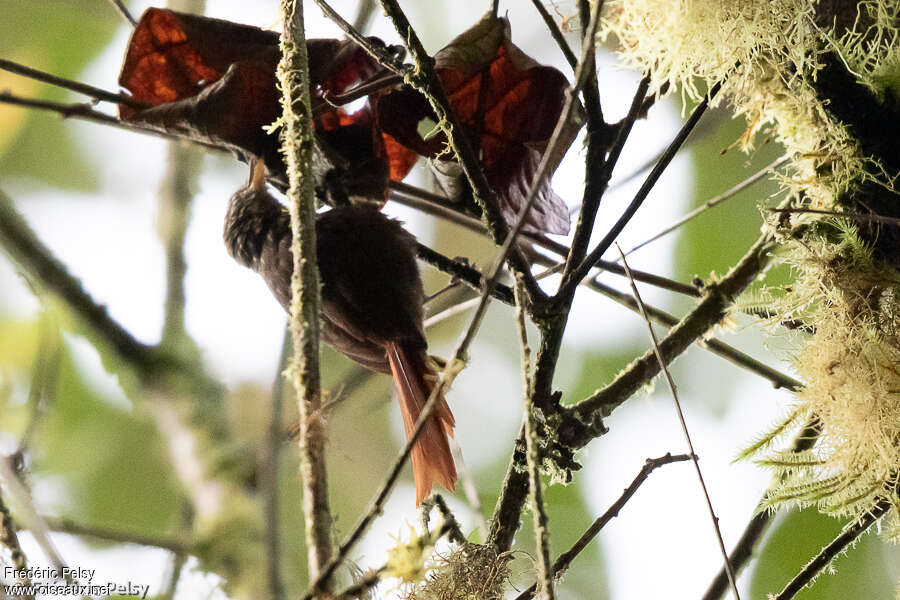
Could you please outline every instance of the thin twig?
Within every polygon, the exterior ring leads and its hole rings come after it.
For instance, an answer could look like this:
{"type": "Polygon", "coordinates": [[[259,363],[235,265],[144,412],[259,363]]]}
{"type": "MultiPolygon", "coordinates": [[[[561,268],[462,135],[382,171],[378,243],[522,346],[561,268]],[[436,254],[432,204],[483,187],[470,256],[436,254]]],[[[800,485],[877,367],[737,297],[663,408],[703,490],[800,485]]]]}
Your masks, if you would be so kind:
{"type": "Polygon", "coordinates": [[[768,211],[774,213],[786,213],[813,214],[840,217],[863,222],[872,222],[900,226],[900,218],[886,216],[877,214],[855,213],[840,212],[834,211],[805,208],[767,208],[768,211]]]}
{"type": "Polygon", "coordinates": [[[328,598],[331,600],[349,600],[362,597],[379,584],[382,580],[382,575],[387,567],[383,566],[378,569],[372,570],[367,573],[355,583],[349,586],[342,591],[328,598]]]}
{"type": "MultiPolygon", "coordinates": [[[[770,510],[758,510],[755,515],[751,518],[729,556],[729,561],[735,574],[739,575],[742,569],[747,566],[753,555],[755,549],[774,519],[775,513],[770,510]]],[[[795,453],[810,449],[815,445],[821,429],[818,419],[814,417],[809,421],[795,438],[790,451],[795,453]]],[[[727,575],[723,567],[713,580],[701,600],[718,600],[726,594],[728,587],[727,575]]],[[[769,491],[784,479],[784,474],[775,477],[760,500],[757,506],[762,507],[766,501],[769,491]]]]}
{"type": "Polygon", "coordinates": [[[22,458],[28,453],[42,416],[45,412],[47,405],[51,404],[56,396],[58,377],[62,355],[59,327],[49,309],[44,305],[41,315],[40,322],[41,332],[36,359],[32,371],[28,400],[30,408],[30,414],[24,430],[19,440],[16,453],[22,458]]]}
{"type": "MultiPolygon", "coordinates": [[[[601,159],[603,153],[599,146],[598,139],[589,145],[586,161],[586,178],[582,205],[572,243],[566,257],[566,265],[560,289],[564,286],[574,269],[584,260],[600,204],[625,144],[639,115],[650,85],[649,75],[643,78],[637,87],[628,113],[623,121],[617,128],[616,134],[605,160],[598,171],[593,164],[601,159]]],[[[572,294],[577,286],[570,289],[572,294]]],[[[558,296],[563,299],[569,296],[558,296]]]]}
{"type": "Polygon", "coordinates": [[[528,470],[534,533],[536,547],[538,580],[543,598],[547,600],[555,600],[555,595],[550,564],[550,555],[548,519],[544,506],[542,484],[540,477],[540,461],[538,453],[538,434],[535,422],[533,399],[533,386],[531,376],[531,351],[528,341],[524,305],[524,294],[520,285],[516,285],[516,318],[522,355],[521,364],[525,400],[524,415],[526,450],[526,462],[528,470]]]}
{"type": "Polygon", "coordinates": [[[674,231],[706,211],[728,200],[757,183],[789,161],[791,157],[783,157],[774,161],[754,174],[722,193],[713,197],[680,218],[674,223],[625,252],[626,256],[674,231]]]}
{"type": "Polygon", "coordinates": [[[130,97],[112,92],[83,83],[63,78],[5,59],[0,58],[0,69],[59,87],[77,92],[95,99],[116,103],[120,103],[139,110],[149,107],[145,103],[137,101],[130,97]]]}
{"type": "Polygon", "coordinates": [[[356,15],[352,25],[355,30],[363,32],[367,29],[373,15],[376,4],[374,0],[360,0],[356,15]]]}
{"type": "MultiPolygon", "coordinates": [[[[480,291],[484,289],[486,279],[478,270],[457,260],[452,259],[420,243],[417,243],[417,254],[418,258],[439,270],[452,276],[473,289],[480,291]]],[[[495,286],[491,292],[493,297],[509,305],[514,305],[513,290],[509,287],[501,284],[495,286]]]]}
{"type": "Polygon", "coordinates": [[[157,222],[157,231],[164,249],[166,262],[166,288],[164,304],[164,320],[161,345],[174,348],[188,337],[185,327],[185,277],[187,270],[184,246],[191,213],[191,206],[203,156],[194,148],[179,143],[168,147],[168,161],[159,196],[157,222]]]}
{"type": "Polygon", "coordinates": [[[403,77],[392,73],[386,75],[382,73],[377,75],[366,81],[341,94],[330,95],[326,92],[322,95],[325,102],[314,109],[314,115],[331,109],[335,106],[342,106],[350,103],[354,101],[368,96],[374,93],[399,84],[403,83],[403,77]]]}
{"type": "MultiPolygon", "coordinates": [[[[21,583],[25,585],[31,585],[31,579],[27,574],[28,562],[27,557],[23,551],[19,542],[15,525],[8,507],[0,494],[0,542],[9,552],[12,565],[16,571],[16,579],[21,583]]],[[[27,599],[33,600],[34,596],[30,594],[23,596],[27,599]]]]}
{"type": "Polygon", "coordinates": [[[326,0],[314,0],[325,16],[331,20],[350,38],[374,58],[377,62],[397,75],[404,76],[407,72],[407,67],[390,52],[387,48],[376,45],[346,20],[330,6],[326,0]]]}
{"type": "Polygon", "coordinates": [[[587,276],[592,268],[612,244],[640,207],[693,129],[699,121],[709,104],[716,96],[722,85],[721,81],[713,86],[703,100],[692,112],[689,118],[668,147],[665,153],[656,164],[629,205],[618,220],[606,235],[561,285],[558,294],[564,296],[572,291],[579,282],[587,276]]]}
{"type": "Polygon", "coordinates": [[[124,4],[122,0],[109,0],[114,7],[126,23],[130,24],[133,28],[137,26],[137,22],[124,4]]]}
{"type": "Polygon", "coordinates": [[[42,517],[49,530],[73,535],[90,537],[125,544],[131,544],[155,548],[160,548],[178,554],[189,554],[192,549],[188,542],[176,539],[150,536],[107,528],[84,525],[68,519],[60,519],[49,517],[42,517]]]}
{"type": "MultiPolygon", "coordinates": [[[[685,454],[675,455],[667,454],[661,457],[646,460],[645,464],[629,486],[625,488],[621,496],[599,517],[592,524],[580,537],[569,550],[560,555],[554,563],[553,568],[553,576],[558,577],[565,573],[573,561],[612,519],[616,517],[654,470],[668,464],[692,460],[690,456],[685,454]]],[[[536,589],[536,584],[527,589],[517,596],[515,600],[529,600],[534,596],[536,589]]]]}
{"type": "MultiPolygon", "coordinates": [[[[704,338],[697,341],[698,345],[748,371],[770,381],[776,389],[784,389],[794,392],[800,391],[804,386],[801,382],[757,360],[743,352],[715,338],[704,338]]],[[[635,312],[641,312],[632,296],[621,292],[604,284],[596,278],[585,283],[592,289],[602,294],[635,312]]],[[[645,303],[645,308],[650,318],[655,322],[670,328],[675,327],[679,321],[675,316],[645,303]]]]}
{"type": "Polygon", "coordinates": [[[185,140],[193,144],[218,152],[230,153],[230,148],[198,140],[188,136],[164,132],[139,123],[129,122],[96,110],[92,109],[90,105],[83,103],[62,103],[22,97],[0,90],[0,103],[27,108],[32,108],[56,113],[65,118],[72,118],[115,127],[129,131],[157,137],[171,141],[185,140]]]}
{"type": "Polygon", "coordinates": [[[574,70],[578,63],[578,59],[565,39],[554,18],[549,13],[541,0],[532,0],[533,5],[540,15],[552,37],[561,51],[568,64],[574,70]]]}
{"type": "Polygon", "coordinates": [[[50,537],[50,529],[46,521],[38,514],[29,491],[12,468],[9,457],[0,455],[0,480],[17,503],[18,509],[17,513],[23,529],[27,529],[44,554],[50,561],[55,569],[59,572],[66,565],[50,537]]]}
{"type": "MultiPolygon", "coordinates": [[[[708,284],[701,300],[658,344],[667,365],[704,335],[722,319],[733,299],[745,289],[770,263],[772,252],[776,245],[773,235],[767,232],[758,239],[732,269],[718,281],[708,284]]],[[[597,418],[608,416],[618,406],[659,373],[660,366],[654,352],[650,351],[634,362],[605,387],[571,408],[573,414],[586,423],[592,423],[597,418]]]]}
{"type": "Polygon", "coordinates": [[[267,454],[264,472],[264,484],[266,524],[266,544],[268,556],[266,562],[268,591],[270,600],[281,600],[286,597],[281,568],[281,536],[280,501],[280,458],[283,435],[282,415],[284,402],[286,371],[290,363],[292,350],[290,330],[285,330],[277,373],[272,387],[270,420],[267,436],[267,454]]]}
{"type": "Polygon", "coordinates": [[[67,269],[36,236],[29,226],[14,208],[10,199],[0,190],[0,243],[13,260],[26,272],[36,274],[39,282],[63,298],[67,304],[96,332],[100,334],[121,356],[147,369],[159,364],[164,358],[157,348],[144,344],[136,339],[117,322],[110,317],[105,307],[96,303],[84,289],[80,281],[71,276],[67,269]]]}
{"type": "MultiPolygon", "coordinates": [[[[292,293],[290,327],[294,351],[291,370],[298,398],[300,426],[300,462],[309,578],[316,578],[332,557],[332,519],[328,501],[325,453],[326,434],[323,419],[312,417],[320,410],[322,403],[319,363],[320,302],[315,233],[315,205],[314,182],[310,170],[314,147],[312,115],[309,91],[309,71],[302,0],[281,0],[281,14],[284,28],[281,38],[282,56],[277,73],[282,93],[283,122],[281,140],[288,175],[294,270],[291,283],[292,293]]],[[[315,591],[330,592],[331,582],[327,578],[318,580],[315,591]]]]}
{"type": "MultiPolygon", "coordinates": [[[[425,96],[432,108],[472,190],[476,201],[482,209],[484,222],[496,244],[506,240],[510,240],[511,235],[501,214],[493,191],[484,174],[476,151],[453,111],[448,98],[434,68],[434,59],[428,55],[423,45],[396,0],[380,0],[385,13],[392,21],[398,33],[405,43],[415,64],[415,68],[407,73],[407,81],[425,96]]],[[[534,280],[527,263],[517,252],[511,252],[509,248],[500,253],[504,258],[509,257],[510,265],[522,278],[531,302],[543,299],[545,295],[534,280]]],[[[552,139],[542,158],[543,163],[550,155],[554,143],[552,139]]],[[[556,126],[569,118],[570,112],[565,110],[556,126]]],[[[536,172],[535,181],[542,181],[544,177],[536,172]]],[[[522,207],[530,208],[533,198],[522,207]]],[[[538,190],[530,190],[531,195],[538,190]]]]}
{"type": "MultiPolygon", "coordinates": [[[[393,181],[388,185],[391,189],[391,200],[452,223],[478,234],[489,236],[483,224],[473,217],[463,214],[444,197],[408,184],[393,181]]],[[[661,276],[637,270],[631,270],[635,280],[678,293],[699,298],[700,294],[696,287],[661,276]]],[[[525,238],[531,243],[562,257],[566,257],[571,248],[544,235],[524,231],[520,237],[525,238]]],[[[600,260],[595,267],[624,277],[624,270],[619,263],[600,260]]],[[[533,260],[537,254],[526,251],[526,258],[533,260]]]]}
{"type": "Polygon", "coordinates": [[[838,556],[854,543],[863,533],[891,510],[895,505],[891,499],[882,497],[866,513],[858,517],[853,523],[848,526],[831,542],[826,546],[789,582],[781,592],[774,596],[770,596],[771,600],[789,600],[810,583],[838,556]]]}
{"type": "MultiPolygon", "coordinates": [[[[636,301],[646,322],[655,355],[664,375],[672,395],[677,414],[695,471],[704,496],[722,556],[726,573],[736,600],[740,600],[740,594],[737,588],[736,579],[729,560],[727,551],[716,514],[705,482],[686,422],[675,383],[660,350],[658,341],[650,319],[646,312],[639,292],[634,280],[630,279],[631,287],[636,301]]],[[[626,259],[620,247],[616,243],[626,273],[630,273],[626,259]]]]}

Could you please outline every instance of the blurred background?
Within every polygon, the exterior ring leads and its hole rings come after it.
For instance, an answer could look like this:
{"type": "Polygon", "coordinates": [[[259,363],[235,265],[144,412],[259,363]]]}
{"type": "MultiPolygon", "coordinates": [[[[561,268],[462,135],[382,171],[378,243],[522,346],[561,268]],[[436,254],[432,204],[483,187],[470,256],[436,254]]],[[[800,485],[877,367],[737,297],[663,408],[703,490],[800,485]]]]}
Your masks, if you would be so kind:
{"type": "MultiPolygon", "coordinates": [[[[246,180],[248,167],[220,154],[207,154],[160,139],[40,111],[0,105],[0,187],[42,241],[122,327],[144,344],[159,344],[193,361],[209,381],[224,384],[217,404],[242,482],[263,476],[272,393],[278,373],[286,317],[261,280],[228,257],[220,236],[228,197],[246,180]]],[[[38,513],[47,517],[58,552],[70,565],[97,569],[96,580],[148,584],[151,597],[226,598],[219,576],[205,572],[190,548],[157,548],[133,541],[177,540],[222,497],[201,508],[173,456],[190,455],[191,420],[181,436],[160,408],[162,388],[147,389],[146,378],[91,335],[66,304],[20,274],[6,255],[0,253],[0,453],[23,453],[23,472],[38,513]]],[[[720,567],[721,557],[696,478],[687,462],[655,472],[623,511],[576,560],[560,586],[560,598],[699,598],[720,567]]],[[[727,546],[731,548],[752,515],[770,476],[764,469],[733,458],[791,407],[791,395],[695,346],[672,369],[727,546]]],[[[328,348],[323,348],[323,385],[337,402],[327,415],[329,483],[338,539],[350,531],[405,440],[389,377],[369,374],[328,348]]],[[[495,303],[448,398],[457,420],[456,436],[485,514],[491,514],[521,420],[523,405],[517,336],[511,309],[495,303]]],[[[668,389],[659,384],[627,402],[606,423],[610,431],[579,454],[584,467],[570,484],[546,489],[553,556],[563,551],[620,495],[648,458],[686,450],[668,389]]],[[[0,1],[0,57],[113,91],[131,30],[106,0],[0,1]]],[[[619,240],[627,250],[778,158],[780,149],[762,137],[749,155],[730,148],[745,131],[745,124],[720,108],[709,113],[619,240]]],[[[683,281],[725,273],[759,234],[761,205],[774,203],[780,187],[766,180],[628,257],[630,266],[683,281]]],[[[574,403],[601,387],[650,345],[641,317],[585,288],[577,295],[554,384],[574,403]]],[[[840,522],[806,511],[780,515],[762,545],[761,555],[739,579],[747,598],[777,591],[842,527],[840,522]]],[[[687,113],[676,92],[636,125],[600,211],[596,229],[602,236],[641,183],[644,165],[666,146],[687,113]]],[[[888,598],[899,575],[897,551],[866,535],[855,550],[837,561],[838,574],[824,576],[798,599],[888,598]]],[[[288,595],[295,596],[306,587],[295,448],[286,443],[281,456],[282,559],[288,595]]],[[[381,517],[350,557],[362,569],[383,565],[386,550],[418,520],[411,474],[406,472],[381,517]]],[[[401,219],[420,240],[450,256],[465,256],[481,268],[490,265],[495,250],[482,238],[390,201],[384,211],[401,219]]],[[[435,52],[481,17],[489,2],[402,2],[428,51],[435,52]]],[[[537,60],[572,74],[529,1],[502,0],[499,8],[511,21],[513,42],[537,60]]],[[[717,336],[788,374],[791,338],[782,331],[764,331],[752,319],[736,316],[717,336]]],[[[639,77],[617,67],[612,50],[602,47],[598,55],[602,103],[607,122],[624,117],[639,77]]],[[[279,28],[276,1],[182,0],[179,7],[265,28],[279,28]]],[[[574,210],[581,199],[584,157],[580,135],[553,179],[554,188],[574,210]]],[[[0,90],[56,101],[83,102],[84,97],[0,71],[0,90]]],[[[534,544],[528,516],[518,537],[511,581],[519,590],[533,583],[534,544]]],[[[448,356],[469,319],[465,313],[443,320],[427,331],[431,353],[448,356]]],[[[641,285],[644,301],[680,316],[692,306],[692,299],[641,285]]],[[[477,513],[460,489],[447,500],[472,540],[482,540],[477,513]]],[[[574,0],[547,3],[577,49],[579,35],[574,0]]],[[[306,4],[307,37],[342,37],[310,1],[306,4]]],[[[53,564],[28,532],[20,540],[32,567],[53,564]]],[[[388,21],[376,10],[367,31],[391,43],[400,42],[388,21]]],[[[422,265],[427,294],[446,286],[448,277],[422,265]]],[[[335,0],[334,7],[352,21],[358,2],[335,0]]],[[[426,186],[426,166],[421,162],[406,181],[426,186]]],[[[603,281],[628,293],[627,280],[604,274],[603,281]]],[[[24,509],[5,487],[2,495],[17,516],[24,509]]],[[[284,423],[290,425],[297,408],[287,396],[284,423]]],[[[217,431],[197,408],[198,430],[217,431]]],[[[128,2],[135,17],[152,4],[128,2]]],[[[430,303],[429,312],[439,312],[449,297],[430,303]]],[[[377,594],[389,598],[397,592],[385,584],[377,594]]],[[[551,276],[543,284],[552,291],[559,281],[551,276]]],[[[783,280],[789,274],[775,269],[769,276],[783,280]]]]}

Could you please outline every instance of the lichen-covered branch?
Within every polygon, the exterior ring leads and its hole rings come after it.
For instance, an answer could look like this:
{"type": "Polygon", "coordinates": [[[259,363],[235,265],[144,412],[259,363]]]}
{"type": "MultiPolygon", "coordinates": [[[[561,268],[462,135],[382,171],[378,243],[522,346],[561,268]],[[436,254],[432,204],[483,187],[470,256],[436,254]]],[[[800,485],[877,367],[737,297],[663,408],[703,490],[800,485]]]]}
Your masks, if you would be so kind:
{"type": "MultiPolygon", "coordinates": [[[[675,455],[668,454],[654,459],[647,459],[643,467],[631,483],[614,503],[600,516],[591,525],[567,551],[561,554],[554,563],[552,571],[554,577],[559,577],[563,575],[574,560],[612,519],[616,517],[654,470],[665,465],[677,462],[691,461],[691,456],[685,454],[675,455]]],[[[515,600],[530,600],[536,592],[536,584],[521,593],[515,600]]]]}
{"type": "MultiPolygon", "coordinates": [[[[730,304],[741,292],[765,270],[771,259],[771,254],[775,247],[774,235],[767,232],[762,235],[735,266],[721,280],[708,283],[702,300],[659,344],[661,354],[666,364],[670,363],[723,319],[730,304]]],[[[586,423],[595,423],[599,419],[607,416],[660,372],[660,366],[653,352],[649,351],[630,365],[611,383],[571,408],[571,414],[586,423]]]]}
{"type": "MultiPolygon", "coordinates": [[[[284,29],[281,38],[282,57],[276,72],[282,93],[283,113],[281,127],[282,148],[288,173],[294,268],[291,284],[292,294],[290,327],[293,341],[294,357],[290,371],[298,394],[300,429],[300,461],[309,578],[315,579],[332,556],[332,521],[328,500],[325,454],[326,433],[323,420],[319,413],[322,403],[319,367],[320,301],[315,235],[315,202],[311,163],[315,144],[309,90],[309,73],[302,0],[282,0],[281,11],[284,29]]],[[[320,589],[325,590],[330,587],[328,580],[320,582],[320,589]]]]}
{"type": "Polygon", "coordinates": [[[821,574],[835,558],[854,544],[856,540],[895,506],[895,501],[890,498],[882,497],[867,511],[844,529],[836,538],[822,549],[785,587],[781,592],[774,596],[770,596],[772,600],[789,600],[821,574]]]}
{"type": "Polygon", "coordinates": [[[524,306],[524,292],[520,284],[515,287],[516,295],[516,319],[519,333],[522,357],[521,362],[524,395],[526,399],[524,410],[524,424],[526,447],[526,460],[531,498],[531,507],[536,545],[538,583],[541,590],[542,597],[547,600],[554,600],[555,594],[550,563],[550,547],[548,518],[544,505],[542,483],[540,478],[539,435],[535,421],[535,408],[533,404],[531,369],[531,351],[528,340],[524,306]]]}
{"type": "MultiPolygon", "coordinates": [[[[406,74],[408,82],[427,98],[472,189],[475,198],[482,210],[484,222],[495,243],[502,244],[509,236],[508,228],[500,212],[496,197],[481,168],[478,156],[469,139],[463,134],[463,130],[450,107],[450,103],[434,69],[434,60],[427,53],[400,6],[395,0],[380,0],[385,13],[392,21],[399,35],[405,40],[416,68],[406,74]]],[[[508,255],[509,264],[522,278],[531,301],[545,296],[533,278],[528,264],[519,252],[515,251],[508,255]]]]}

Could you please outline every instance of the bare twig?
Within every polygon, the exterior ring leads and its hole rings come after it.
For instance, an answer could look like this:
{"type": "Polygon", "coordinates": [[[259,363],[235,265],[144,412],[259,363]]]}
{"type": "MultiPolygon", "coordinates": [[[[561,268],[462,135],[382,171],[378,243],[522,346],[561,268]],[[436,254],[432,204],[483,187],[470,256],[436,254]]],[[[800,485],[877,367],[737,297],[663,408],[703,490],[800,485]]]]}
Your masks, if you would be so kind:
{"type": "MultiPolygon", "coordinates": [[[[566,258],[566,266],[560,286],[561,291],[573,271],[585,257],[601,200],[608,186],[611,177],[632,128],[641,111],[650,83],[649,76],[645,76],[637,87],[628,113],[622,123],[618,126],[615,137],[599,172],[593,165],[601,159],[603,152],[597,139],[590,144],[586,164],[586,180],[581,210],[572,243],[566,258]]],[[[577,286],[573,286],[570,293],[574,293],[577,286]]],[[[558,297],[568,299],[567,295],[558,297]]]]}
{"type": "MultiPolygon", "coordinates": [[[[709,284],[704,290],[704,296],[694,309],[679,322],[659,344],[664,360],[668,364],[704,335],[723,318],[730,303],[741,292],[768,266],[775,243],[773,236],[766,232],[751,247],[733,268],[721,280],[709,284]]],[[[586,423],[591,423],[596,418],[608,416],[613,410],[659,373],[659,365],[652,350],[635,361],[603,389],[572,407],[573,413],[586,423]]]]}
{"type": "MultiPolygon", "coordinates": [[[[473,217],[463,214],[444,197],[403,183],[391,182],[391,199],[397,202],[483,235],[488,235],[482,223],[473,217]]],[[[635,280],[678,293],[699,298],[700,294],[696,287],[661,276],[637,270],[631,270],[635,280]]],[[[520,237],[525,238],[531,243],[562,257],[566,257],[570,251],[570,247],[542,235],[524,231],[520,237]]],[[[624,277],[624,270],[619,263],[600,260],[595,267],[624,277]]],[[[526,252],[526,257],[534,261],[539,254],[532,252],[526,252]]]]}
{"type": "MultiPolygon", "coordinates": [[[[797,380],[757,360],[743,352],[717,339],[705,337],[697,341],[698,345],[744,369],[754,374],[771,381],[775,388],[781,388],[796,392],[803,388],[803,384],[797,380]]],[[[635,312],[640,312],[639,307],[632,297],[604,284],[596,278],[586,283],[589,287],[635,312]]],[[[645,308],[650,318],[655,322],[670,328],[676,326],[679,321],[673,315],[645,303],[645,308]]]]}
{"type": "MultiPolygon", "coordinates": [[[[612,519],[616,517],[654,470],[668,464],[692,460],[690,456],[685,454],[675,455],[667,454],[661,457],[653,459],[647,459],[643,467],[628,487],[626,487],[621,496],[599,517],[592,524],[573,545],[570,549],[559,556],[553,566],[553,577],[559,577],[567,570],[573,561],[612,519]]],[[[517,596],[515,600],[529,600],[534,596],[536,589],[536,584],[527,589],[517,596]]]]}
{"type": "Polygon", "coordinates": [[[352,25],[355,30],[363,32],[367,29],[373,15],[376,4],[375,0],[360,0],[356,15],[352,25]]]}
{"type": "Polygon", "coordinates": [[[561,51],[567,62],[573,70],[577,67],[578,60],[562,33],[554,18],[549,13],[541,0],[532,0],[533,5],[540,15],[552,37],[561,51]]]}
{"type": "Polygon", "coordinates": [[[270,600],[282,600],[286,597],[281,570],[281,536],[280,501],[280,458],[283,435],[282,415],[285,393],[285,371],[290,363],[292,347],[290,330],[285,330],[278,370],[273,385],[271,400],[271,412],[267,438],[267,454],[264,472],[264,484],[266,524],[266,544],[268,556],[266,562],[268,591],[270,600]]]}
{"type": "Polygon", "coordinates": [[[21,457],[28,453],[42,416],[45,412],[46,406],[52,403],[55,398],[60,364],[62,355],[60,333],[55,319],[48,308],[44,306],[40,320],[41,334],[34,366],[33,366],[28,398],[30,412],[27,424],[19,440],[16,453],[21,457]]]}
{"type": "Polygon", "coordinates": [[[124,4],[122,0],[109,0],[110,2],[120,15],[126,23],[130,24],[134,28],[137,24],[137,22],[124,4]]]}
{"type": "Polygon", "coordinates": [[[128,96],[107,91],[90,85],[56,76],[9,60],[0,58],[0,69],[63,88],[68,89],[98,100],[120,103],[139,110],[147,108],[146,104],[135,100],[128,96]]]}
{"type": "Polygon", "coordinates": [[[674,231],[706,211],[730,199],[742,191],[752,186],[788,162],[791,157],[783,157],[774,161],[754,174],[722,193],[711,198],[685,215],[669,226],[625,252],[626,256],[674,231]]]}
{"type": "Polygon", "coordinates": [[[408,68],[386,48],[375,44],[367,38],[355,27],[348,22],[328,4],[327,0],[314,0],[325,16],[332,20],[348,37],[355,42],[368,53],[380,64],[397,75],[404,76],[408,68]]]}
{"type": "Polygon", "coordinates": [[[213,151],[222,152],[230,152],[229,148],[201,141],[187,136],[168,133],[136,123],[129,122],[96,110],[92,109],[90,105],[82,103],[62,103],[22,97],[0,90],[0,103],[57,113],[64,118],[72,118],[115,127],[133,132],[149,135],[172,141],[185,140],[213,151]]]}
{"type": "MultiPolygon", "coordinates": [[[[776,514],[770,510],[758,510],[748,523],[729,556],[729,561],[735,574],[739,574],[752,558],[755,548],[769,527],[776,514]]],[[[795,438],[791,448],[791,452],[800,452],[812,448],[815,444],[820,432],[820,425],[818,419],[812,418],[795,438]]],[[[716,576],[703,596],[701,600],[718,600],[726,594],[728,587],[728,580],[727,575],[723,567],[716,576]]],[[[776,476],[769,486],[769,490],[783,480],[783,476],[776,476]]],[[[757,506],[762,507],[769,493],[767,489],[757,506]]]]}
{"type": "Polygon", "coordinates": [[[849,525],[831,542],[820,551],[785,587],[781,592],[774,596],[770,596],[772,600],[789,600],[805,587],[811,583],[835,558],[853,544],[863,533],[891,510],[895,505],[891,499],[886,497],[878,500],[865,514],[861,515],[849,525]]]}
{"type": "Polygon", "coordinates": [[[109,316],[106,308],[96,303],[84,289],[80,281],[71,276],[66,268],[37,237],[25,221],[14,208],[9,198],[0,190],[0,243],[13,260],[26,272],[35,274],[38,282],[63,298],[72,309],[79,316],[123,357],[149,370],[164,360],[163,355],[154,347],[141,343],[109,316]]]}
{"type": "Polygon", "coordinates": [[[50,530],[46,522],[38,513],[35,507],[30,493],[13,469],[9,457],[0,455],[0,481],[17,503],[19,520],[23,528],[28,530],[38,545],[57,571],[66,565],[52,541],[49,534],[50,530]]]}
{"type": "MultiPolygon", "coordinates": [[[[320,303],[315,234],[315,209],[314,182],[310,171],[314,145],[312,115],[309,91],[309,70],[304,25],[302,0],[281,0],[281,14],[284,28],[281,38],[282,56],[277,73],[282,93],[283,122],[281,140],[288,175],[294,269],[291,284],[292,294],[290,327],[294,351],[291,370],[298,397],[300,426],[300,462],[309,578],[317,578],[332,556],[331,528],[332,522],[328,500],[325,461],[326,432],[322,418],[310,418],[320,410],[322,401],[319,365],[320,303]]],[[[315,591],[330,591],[330,582],[327,578],[317,580],[315,591]]]]}
{"type": "MultiPolygon", "coordinates": [[[[20,545],[17,534],[16,527],[14,523],[9,509],[3,500],[1,493],[0,495],[0,543],[8,550],[12,564],[16,571],[16,579],[25,585],[31,585],[31,580],[27,574],[28,560],[20,545]]],[[[33,600],[34,596],[29,594],[24,597],[33,600]]]]}
{"type": "MultiPolygon", "coordinates": [[[[417,257],[441,271],[450,275],[474,289],[480,291],[485,288],[485,278],[480,272],[468,265],[445,256],[418,242],[417,247],[417,257]]],[[[495,286],[491,292],[493,297],[510,306],[514,303],[512,290],[507,286],[501,284],[495,286]]]]}
{"type": "MultiPolygon", "coordinates": [[[[646,322],[653,347],[653,351],[662,370],[672,395],[677,414],[693,465],[705,498],[707,506],[721,552],[726,573],[736,600],[740,600],[740,594],[737,588],[736,579],[731,566],[719,524],[719,520],[715,513],[691,438],[683,412],[675,383],[660,350],[657,338],[650,319],[646,312],[639,292],[634,280],[630,279],[631,287],[636,301],[646,322]]],[[[630,273],[627,262],[621,248],[617,246],[626,273],[630,273]]]]}
{"type": "MultiPolygon", "coordinates": [[[[407,73],[407,82],[424,94],[434,112],[473,192],[474,198],[482,209],[484,222],[496,244],[512,237],[501,214],[494,194],[481,168],[478,155],[450,107],[450,103],[434,68],[434,60],[428,54],[396,0],[380,0],[386,14],[405,43],[415,64],[415,68],[407,73]]],[[[505,258],[509,256],[510,265],[522,278],[532,302],[545,296],[532,277],[528,263],[516,252],[510,253],[510,247],[500,253],[505,258]]],[[[542,159],[542,163],[551,154],[550,150],[554,144],[552,140],[542,159]]],[[[562,115],[568,120],[570,113],[565,108],[558,124],[563,122],[562,115]]],[[[540,166],[534,180],[542,182],[544,175],[538,177],[540,166]]],[[[522,206],[530,209],[533,198],[522,206]]],[[[538,190],[530,190],[531,195],[538,190]]]]}
{"type": "Polygon", "coordinates": [[[579,282],[587,276],[591,269],[603,255],[636,212],[646,198],[702,116],[709,104],[715,97],[721,88],[722,82],[718,82],[710,90],[705,98],[692,112],[688,120],[678,133],[646,179],[632,201],[618,220],[606,235],[561,285],[558,295],[564,295],[572,291],[579,282]]]}
{"type": "Polygon", "coordinates": [[[157,229],[166,257],[166,292],[164,304],[164,320],[161,344],[167,347],[176,347],[187,338],[184,320],[185,298],[185,277],[187,269],[184,247],[194,192],[203,156],[194,148],[179,143],[169,147],[167,168],[160,191],[157,219],[157,229]]]}
{"type": "Polygon", "coordinates": [[[774,213],[785,213],[812,214],[839,217],[864,222],[872,222],[900,226],[900,218],[892,217],[876,214],[839,212],[835,211],[805,208],[769,208],[768,211],[774,213]]]}
{"type": "Polygon", "coordinates": [[[49,517],[42,517],[49,530],[73,535],[90,537],[118,543],[139,545],[148,547],[159,548],[178,554],[187,554],[191,552],[191,546],[188,542],[176,539],[150,536],[113,529],[84,525],[68,519],[60,519],[49,517]]]}

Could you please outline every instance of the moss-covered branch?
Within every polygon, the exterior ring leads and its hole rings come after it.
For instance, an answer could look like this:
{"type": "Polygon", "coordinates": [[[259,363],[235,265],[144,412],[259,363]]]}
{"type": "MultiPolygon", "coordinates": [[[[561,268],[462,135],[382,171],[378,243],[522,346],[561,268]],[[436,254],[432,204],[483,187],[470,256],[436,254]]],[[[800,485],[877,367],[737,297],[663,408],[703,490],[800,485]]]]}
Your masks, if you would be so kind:
{"type": "MultiPolygon", "coordinates": [[[[300,461],[309,578],[315,578],[332,556],[332,521],[328,500],[325,454],[326,433],[323,420],[318,415],[322,403],[319,367],[320,299],[315,236],[315,203],[313,179],[311,173],[314,142],[309,86],[309,70],[304,25],[302,0],[285,0],[280,4],[284,29],[281,38],[282,56],[277,73],[282,95],[282,148],[288,173],[294,268],[291,284],[292,294],[290,326],[295,354],[290,370],[298,395],[300,431],[300,461]]],[[[320,589],[325,590],[331,586],[326,580],[321,582],[320,589]]]]}

